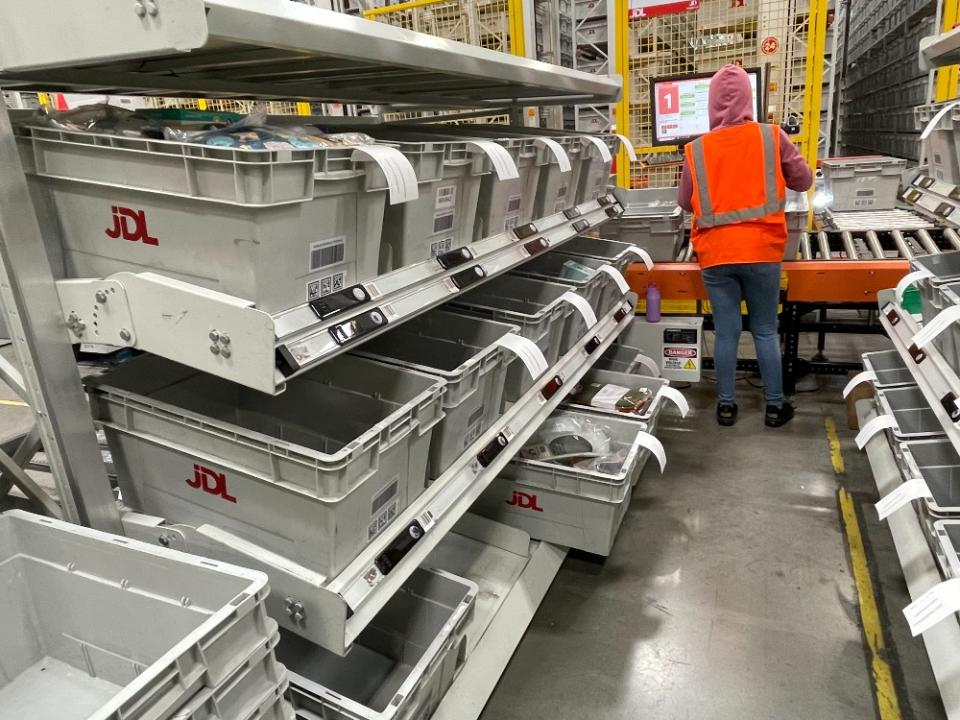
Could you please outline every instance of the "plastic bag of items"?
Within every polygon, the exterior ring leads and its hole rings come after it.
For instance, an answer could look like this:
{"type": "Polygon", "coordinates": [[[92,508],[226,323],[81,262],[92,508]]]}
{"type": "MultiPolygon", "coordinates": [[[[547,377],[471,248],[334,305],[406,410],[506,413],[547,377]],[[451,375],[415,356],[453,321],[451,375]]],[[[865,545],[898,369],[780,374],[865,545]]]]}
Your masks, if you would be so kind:
{"type": "Polygon", "coordinates": [[[593,407],[601,409],[614,410],[627,414],[643,414],[648,408],[653,399],[653,391],[647,388],[632,388],[613,384],[595,383],[588,382],[577,385],[571,393],[571,401],[577,405],[593,407]]]}
{"type": "Polygon", "coordinates": [[[525,447],[520,450],[519,456],[524,459],[561,464],[566,466],[604,473],[617,473],[625,460],[625,453],[612,448],[611,438],[602,425],[586,418],[561,413],[552,416],[545,421],[525,447]]]}

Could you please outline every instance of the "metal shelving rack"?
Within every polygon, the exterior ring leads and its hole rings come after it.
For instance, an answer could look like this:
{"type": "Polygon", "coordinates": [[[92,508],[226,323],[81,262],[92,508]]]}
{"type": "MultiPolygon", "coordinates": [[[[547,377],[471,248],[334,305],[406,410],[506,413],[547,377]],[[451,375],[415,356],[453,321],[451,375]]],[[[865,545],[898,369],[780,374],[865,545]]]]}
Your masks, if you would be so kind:
{"type": "MultiPolygon", "coordinates": [[[[492,109],[547,105],[612,104],[621,98],[620,78],[566,70],[527,59],[439,39],[286,0],[196,0],[171,4],[145,0],[108,0],[83,9],[82,21],[52,0],[23,5],[12,0],[1,1],[0,16],[8,37],[30,37],[42,24],[58,43],[12,42],[0,46],[0,86],[13,91],[69,90],[75,92],[218,98],[268,98],[369,103],[398,110],[449,108],[492,109]]],[[[428,558],[441,558],[489,592],[471,626],[469,663],[436,716],[464,720],[477,717],[565,556],[564,549],[532,540],[524,533],[468,514],[472,503],[538,426],[633,318],[633,296],[627,296],[598,320],[462,457],[337,577],[326,578],[292,565],[273,593],[281,599],[294,593],[325,629],[327,646],[342,653],[409,575],[428,558]],[[377,562],[388,552],[393,557],[389,571],[377,562]],[[488,570],[491,556],[499,556],[495,573],[488,570]]],[[[36,429],[0,456],[0,493],[15,483],[41,502],[50,513],[75,522],[194,551],[226,542],[239,563],[257,567],[257,550],[214,528],[192,530],[134,513],[120,514],[110,487],[76,364],[61,305],[65,292],[53,279],[7,110],[0,103],[0,295],[20,368],[0,360],[0,377],[28,401],[36,414],[36,429]],[[45,495],[20,468],[42,443],[57,485],[59,505],[45,495]]],[[[277,371],[276,350],[316,339],[307,362],[294,362],[294,374],[342,350],[329,340],[332,324],[349,322],[379,306],[390,306],[398,321],[427,310],[460,292],[452,277],[481,266],[486,280],[618,213],[613,197],[593,201],[472,246],[470,255],[448,267],[425,263],[378,278],[376,291],[326,321],[304,306],[277,320],[216,293],[169,285],[157,276],[130,274],[76,290],[84,300],[99,284],[112,281],[125,297],[125,316],[150,324],[150,305],[186,297],[199,319],[238,322],[233,336],[260,350],[256,373],[229,378],[272,393],[281,390],[285,374],[277,371]]],[[[160,335],[139,348],[172,355],[160,335]]],[[[175,358],[206,371],[195,352],[175,358]]]]}

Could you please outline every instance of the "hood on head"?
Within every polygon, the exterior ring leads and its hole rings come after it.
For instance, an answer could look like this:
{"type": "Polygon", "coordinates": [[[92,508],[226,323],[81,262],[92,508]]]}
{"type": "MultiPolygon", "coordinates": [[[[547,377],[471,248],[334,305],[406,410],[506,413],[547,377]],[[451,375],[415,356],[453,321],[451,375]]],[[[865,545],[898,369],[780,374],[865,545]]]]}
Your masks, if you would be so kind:
{"type": "Polygon", "coordinates": [[[737,124],[754,119],[755,111],[752,86],[749,74],[740,66],[728,64],[716,73],[710,82],[709,95],[709,117],[711,129],[737,124]]]}

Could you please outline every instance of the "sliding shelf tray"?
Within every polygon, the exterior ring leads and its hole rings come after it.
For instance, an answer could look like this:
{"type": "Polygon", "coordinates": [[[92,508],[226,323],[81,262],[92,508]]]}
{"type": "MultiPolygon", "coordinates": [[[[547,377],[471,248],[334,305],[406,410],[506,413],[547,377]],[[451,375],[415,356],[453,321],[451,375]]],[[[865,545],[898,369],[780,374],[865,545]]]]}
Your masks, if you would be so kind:
{"type": "MultiPolygon", "coordinates": [[[[916,210],[940,224],[945,224],[955,227],[960,226],[960,187],[922,174],[917,176],[901,195],[902,200],[916,210]]],[[[951,237],[951,241],[956,237],[955,233],[951,237]]]]}
{"type": "Polygon", "coordinates": [[[162,519],[127,512],[123,519],[126,535],[203,555],[231,559],[241,565],[265,571],[269,577],[272,591],[267,610],[283,625],[302,635],[308,623],[310,639],[339,654],[345,654],[363,629],[469,508],[603,353],[629,325],[634,316],[636,296],[630,293],[599,320],[558,362],[540,374],[533,387],[516,402],[443,473],[416,501],[409,506],[337,577],[326,577],[209,524],[196,528],[164,523],[162,519]]]}
{"type": "Polygon", "coordinates": [[[893,303],[888,303],[881,308],[880,320],[893,344],[953,446],[960,452],[960,379],[931,341],[921,351],[913,339],[922,328],[912,316],[893,303]]]}
{"type": "Polygon", "coordinates": [[[621,97],[621,79],[571,70],[285,0],[101,0],[95,3],[65,3],[61,0],[37,0],[26,5],[18,0],[1,0],[0,21],[6,38],[20,38],[0,46],[0,84],[17,89],[59,89],[110,95],[147,94],[280,98],[393,105],[473,108],[547,104],[614,103],[621,97]],[[39,27],[56,42],[30,42],[39,27]]]}
{"type": "MultiPolygon", "coordinates": [[[[887,520],[911,598],[915,601],[928,591],[940,584],[942,579],[935,554],[927,540],[927,534],[920,518],[912,507],[904,507],[890,516],[887,520]]],[[[951,720],[960,720],[960,623],[955,615],[939,623],[923,634],[923,639],[933,673],[939,687],[947,718],[951,720]]],[[[878,434],[865,447],[880,498],[899,488],[903,480],[891,447],[885,434],[878,434]]],[[[869,400],[861,400],[856,407],[861,428],[879,415],[869,400]]]]}
{"type": "Polygon", "coordinates": [[[435,259],[415,264],[274,315],[255,308],[252,302],[153,273],[118,273],[104,279],[61,280],[56,284],[73,343],[88,343],[93,327],[102,343],[88,345],[87,350],[103,352],[125,346],[147,351],[188,366],[270,394],[282,393],[286,381],[424,311],[450,300],[478,284],[510,270],[534,256],[562,244],[622,211],[618,203],[608,195],[453,251],[435,259]]]}

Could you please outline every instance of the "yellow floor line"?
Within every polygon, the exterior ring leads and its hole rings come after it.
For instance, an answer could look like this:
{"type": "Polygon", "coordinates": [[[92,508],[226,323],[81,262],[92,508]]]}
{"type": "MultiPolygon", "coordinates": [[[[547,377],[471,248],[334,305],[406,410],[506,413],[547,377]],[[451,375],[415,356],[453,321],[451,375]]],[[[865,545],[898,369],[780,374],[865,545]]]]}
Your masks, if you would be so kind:
{"type": "Polygon", "coordinates": [[[872,678],[880,720],[901,720],[900,708],[890,666],[883,657],[886,646],[875,594],[864,547],[860,527],[852,497],[845,489],[840,489],[838,497],[858,596],[859,608],[864,635],[871,654],[872,678]]]}
{"type": "Polygon", "coordinates": [[[835,474],[840,475],[845,474],[845,465],[841,450],[841,446],[837,431],[836,422],[831,418],[826,418],[824,422],[830,449],[830,456],[835,474]]]}
{"type": "Polygon", "coordinates": [[[0,400],[0,406],[26,407],[29,407],[28,403],[18,400],[0,400]]]}

